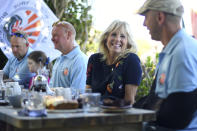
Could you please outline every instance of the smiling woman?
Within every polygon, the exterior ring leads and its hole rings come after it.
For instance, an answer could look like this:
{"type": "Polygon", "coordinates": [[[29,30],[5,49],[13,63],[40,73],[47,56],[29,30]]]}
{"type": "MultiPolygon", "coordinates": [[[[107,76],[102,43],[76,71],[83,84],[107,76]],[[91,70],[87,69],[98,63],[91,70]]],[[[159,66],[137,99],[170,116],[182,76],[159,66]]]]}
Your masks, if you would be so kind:
{"type": "Polygon", "coordinates": [[[133,104],[135,100],[135,96],[137,88],[141,80],[142,70],[141,71],[140,61],[138,57],[135,53],[136,53],[136,47],[135,43],[132,38],[132,37],[128,23],[121,21],[117,20],[112,22],[108,28],[104,32],[101,37],[100,42],[100,53],[93,54],[89,59],[88,65],[87,78],[86,84],[87,84],[86,88],[92,88],[92,91],[101,93],[102,99],[108,99],[117,100],[121,99],[132,104],[133,104]]]}

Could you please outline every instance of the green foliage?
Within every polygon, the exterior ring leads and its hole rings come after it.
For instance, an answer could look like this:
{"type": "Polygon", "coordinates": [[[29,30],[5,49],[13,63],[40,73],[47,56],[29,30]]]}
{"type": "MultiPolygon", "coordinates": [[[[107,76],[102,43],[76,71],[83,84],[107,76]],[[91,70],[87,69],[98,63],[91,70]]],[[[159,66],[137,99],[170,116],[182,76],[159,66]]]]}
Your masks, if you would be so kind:
{"type": "Polygon", "coordinates": [[[158,60],[158,54],[156,54],[156,58],[154,61],[149,55],[147,58],[145,62],[146,63],[142,63],[142,71],[143,69],[142,80],[140,86],[139,85],[137,93],[136,97],[136,100],[138,100],[142,97],[148,94],[151,87],[152,83],[154,79],[154,75],[156,67],[156,64],[158,60]]]}
{"type": "Polygon", "coordinates": [[[60,19],[64,20],[63,19],[73,24],[75,28],[77,33],[76,40],[78,40],[79,43],[82,47],[86,45],[82,45],[85,44],[86,44],[88,40],[88,35],[91,28],[92,22],[92,15],[89,14],[91,7],[92,6],[88,5],[88,0],[81,0],[83,1],[75,0],[71,0],[68,4],[67,8],[62,18],[60,19]]]}
{"type": "Polygon", "coordinates": [[[83,50],[87,55],[97,52],[98,52],[99,43],[99,39],[97,38],[100,38],[101,32],[97,30],[96,30],[93,28],[91,28],[91,31],[90,31],[88,36],[89,38],[87,42],[86,46],[83,50]]]}

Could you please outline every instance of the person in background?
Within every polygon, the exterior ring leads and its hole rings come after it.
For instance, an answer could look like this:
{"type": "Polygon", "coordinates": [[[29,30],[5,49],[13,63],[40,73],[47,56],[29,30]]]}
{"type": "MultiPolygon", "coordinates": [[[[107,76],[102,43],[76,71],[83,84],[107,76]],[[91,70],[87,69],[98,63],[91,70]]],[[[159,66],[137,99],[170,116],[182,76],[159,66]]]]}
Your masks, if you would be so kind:
{"type": "Polygon", "coordinates": [[[36,73],[36,76],[34,76],[31,80],[29,86],[29,90],[33,85],[33,79],[40,73],[41,74],[45,76],[46,78],[47,76],[48,83],[50,79],[49,76],[49,72],[47,72],[48,70],[47,71],[49,64],[48,66],[49,62],[49,58],[47,58],[46,54],[44,52],[40,51],[35,51],[31,52],[28,56],[28,67],[30,71],[30,72],[35,73],[36,73]],[[46,72],[43,72],[44,71],[46,72]]]}
{"type": "MultiPolygon", "coordinates": [[[[182,29],[180,24],[184,10],[180,0],[147,0],[141,8],[139,9],[138,14],[145,16],[144,24],[147,28],[153,40],[161,41],[164,47],[159,56],[159,62],[156,69],[155,90],[156,95],[163,100],[157,112],[156,120],[154,123],[157,131],[176,131],[174,130],[183,131],[197,131],[197,66],[197,42],[192,36],[188,35],[184,29],[182,29]]],[[[148,127],[147,129],[149,131],[151,130],[148,127]]],[[[149,123],[150,128],[151,123],[149,123]]]]}
{"type": "Polygon", "coordinates": [[[93,92],[97,92],[101,93],[102,99],[107,99],[109,98],[114,100],[118,99],[122,99],[131,104],[135,103],[135,97],[137,88],[141,81],[142,71],[139,57],[136,54],[137,49],[135,44],[132,38],[129,25],[123,21],[116,20],[111,23],[109,27],[105,30],[100,39],[100,52],[95,54],[91,55],[88,62],[87,75],[86,88],[91,88],[93,92]]]}
{"type": "Polygon", "coordinates": [[[62,54],[61,56],[57,58],[53,67],[52,71],[52,75],[49,86],[52,87],[69,87],[73,88],[78,89],[82,92],[84,92],[85,88],[86,77],[87,63],[88,60],[86,55],[81,51],[79,45],[76,44],[75,41],[76,32],[74,27],[73,26],[73,25],[68,22],[64,21],[58,21],[53,24],[52,35],[52,40],[54,44],[55,49],[59,50],[62,54]]]}
{"type": "Polygon", "coordinates": [[[11,34],[11,41],[10,39],[11,47],[13,55],[8,61],[3,69],[4,75],[3,77],[5,81],[18,81],[20,85],[24,85],[25,88],[28,88],[30,79],[36,74],[30,72],[28,68],[27,59],[27,57],[32,50],[29,47],[28,39],[28,35],[24,32],[20,31],[18,31],[11,34]]]}

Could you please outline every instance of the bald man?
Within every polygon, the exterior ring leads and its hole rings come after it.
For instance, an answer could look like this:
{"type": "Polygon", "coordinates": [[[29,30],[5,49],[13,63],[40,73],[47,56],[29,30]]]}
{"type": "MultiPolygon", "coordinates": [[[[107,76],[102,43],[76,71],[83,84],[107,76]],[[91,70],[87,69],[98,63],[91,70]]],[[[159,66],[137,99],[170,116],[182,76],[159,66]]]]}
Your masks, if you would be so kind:
{"type": "MultiPolygon", "coordinates": [[[[156,73],[155,83],[153,87],[155,88],[155,95],[163,100],[157,112],[156,119],[155,124],[156,122],[157,127],[156,131],[197,131],[197,67],[197,41],[189,35],[186,32],[181,26],[181,21],[184,11],[183,4],[182,6],[181,0],[146,0],[143,6],[139,9],[138,14],[145,16],[144,22],[144,26],[146,26],[153,40],[161,41],[164,47],[159,56],[159,63],[157,64],[156,73]]],[[[150,96],[148,101],[153,102],[150,96]]],[[[151,129],[146,129],[149,131],[151,129]]]]}
{"type": "Polygon", "coordinates": [[[64,21],[59,21],[53,24],[52,36],[52,40],[54,44],[55,49],[59,50],[62,54],[56,61],[53,67],[52,72],[52,77],[50,81],[50,87],[69,87],[73,89],[78,89],[82,92],[84,92],[86,79],[86,75],[87,63],[88,59],[86,55],[81,51],[79,46],[75,43],[75,39],[76,33],[75,29],[71,23],[64,21]]]}

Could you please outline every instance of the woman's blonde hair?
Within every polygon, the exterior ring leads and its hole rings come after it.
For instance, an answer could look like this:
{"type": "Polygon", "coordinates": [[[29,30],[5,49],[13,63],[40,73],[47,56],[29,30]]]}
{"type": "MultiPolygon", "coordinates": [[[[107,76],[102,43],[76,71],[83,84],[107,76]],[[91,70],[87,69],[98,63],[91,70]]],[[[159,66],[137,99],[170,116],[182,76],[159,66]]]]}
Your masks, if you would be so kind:
{"type": "Polygon", "coordinates": [[[112,22],[109,27],[105,30],[101,36],[100,40],[99,49],[100,53],[104,55],[103,56],[102,60],[106,60],[108,55],[109,55],[109,51],[107,47],[107,40],[111,32],[113,32],[119,30],[124,31],[122,32],[126,34],[127,41],[128,41],[127,45],[127,49],[118,56],[118,58],[123,57],[130,52],[135,53],[137,52],[137,47],[134,41],[133,42],[133,37],[131,33],[129,24],[123,21],[117,20],[116,20],[112,22]]]}

